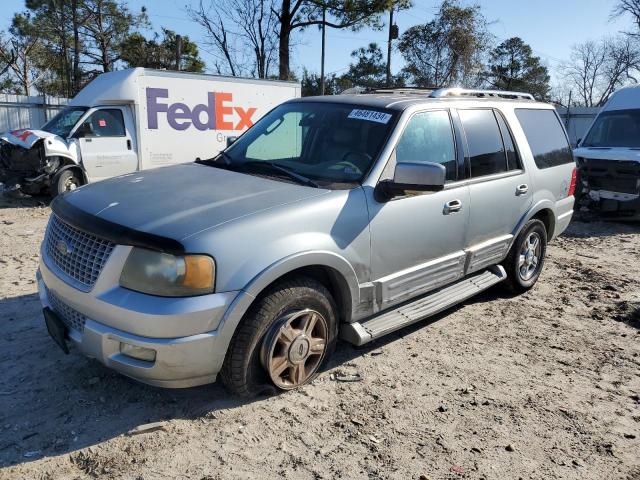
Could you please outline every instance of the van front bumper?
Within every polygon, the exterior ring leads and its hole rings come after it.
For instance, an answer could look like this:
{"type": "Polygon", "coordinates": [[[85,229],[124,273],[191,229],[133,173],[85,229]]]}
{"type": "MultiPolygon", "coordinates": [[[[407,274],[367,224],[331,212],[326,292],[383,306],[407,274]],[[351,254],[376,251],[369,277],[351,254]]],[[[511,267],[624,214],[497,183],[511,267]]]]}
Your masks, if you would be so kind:
{"type": "Polygon", "coordinates": [[[37,278],[39,295],[42,305],[54,311],[67,327],[68,341],[86,356],[96,359],[108,367],[139,381],[156,386],[172,388],[183,388],[214,382],[224,360],[229,335],[220,335],[225,316],[239,292],[226,292],[198,297],[182,298],[165,298],[148,296],[151,301],[143,301],[142,295],[116,286],[100,293],[82,292],[63,281],[41,260],[37,278]],[[155,350],[155,361],[145,361],[121,353],[122,343],[155,350]],[[122,301],[128,298],[131,302],[132,308],[128,310],[122,301]]]}

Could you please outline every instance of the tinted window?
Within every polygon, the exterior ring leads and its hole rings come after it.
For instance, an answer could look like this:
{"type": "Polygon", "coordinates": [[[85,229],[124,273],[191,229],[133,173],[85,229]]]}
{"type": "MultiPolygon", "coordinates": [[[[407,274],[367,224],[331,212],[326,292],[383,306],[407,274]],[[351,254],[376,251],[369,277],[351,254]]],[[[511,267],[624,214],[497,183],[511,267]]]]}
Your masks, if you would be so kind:
{"type": "Polygon", "coordinates": [[[92,127],[92,136],[101,137],[110,137],[125,136],[125,129],[122,111],[118,109],[104,109],[93,112],[85,122],[90,122],[92,127]]]}
{"type": "Polygon", "coordinates": [[[640,109],[626,109],[620,110],[602,112],[597,118],[594,124],[581,146],[588,147],[619,147],[636,148],[640,147],[640,109]]]}
{"type": "Polygon", "coordinates": [[[457,179],[457,169],[454,138],[449,113],[445,111],[432,111],[415,114],[409,121],[396,147],[396,162],[406,161],[411,162],[429,162],[443,164],[446,169],[446,181],[453,181],[457,179]]]}
{"type": "Polygon", "coordinates": [[[496,116],[502,135],[504,146],[506,151],[507,159],[507,166],[509,170],[519,169],[522,168],[519,157],[515,148],[513,139],[504,119],[500,113],[496,112],[496,116]]]}
{"type": "Polygon", "coordinates": [[[536,165],[541,169],[574,162],[572,152],[561,124],[558,118],[553,110],[527,109],[516,109],[516,115],[521,124],[535,160],[536,165]]]}
{"type": "Polygon", "coordinates": [[[506,156],[499,127],[494,112],[487,109],[478,109],[476,110],[460,110],[459,114],[466,135],[470,158],[471,176],[476,177],[505,172],[507,168],[506,156]]]}

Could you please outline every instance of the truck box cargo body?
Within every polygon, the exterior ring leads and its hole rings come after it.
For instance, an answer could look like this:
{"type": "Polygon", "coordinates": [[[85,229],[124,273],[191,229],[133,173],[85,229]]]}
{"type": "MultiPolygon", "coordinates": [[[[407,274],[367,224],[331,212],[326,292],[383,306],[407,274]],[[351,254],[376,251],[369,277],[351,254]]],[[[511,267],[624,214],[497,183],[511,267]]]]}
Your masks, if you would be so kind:
{"type": "Polygon", "coordinates": [[[226,146],[228,137],[238,136],[272,108],[284,101],[301,96],[298,83],[225,77],[135,68],[100,75],[82,90],[63,111],[39,129],[25,129],[8,132],[0,136],[0,179],[7,188],[22,188],[25,193],[37,193],[48,185],[54,195],[87,183],[141,170],[213,157],[226,146]]]}

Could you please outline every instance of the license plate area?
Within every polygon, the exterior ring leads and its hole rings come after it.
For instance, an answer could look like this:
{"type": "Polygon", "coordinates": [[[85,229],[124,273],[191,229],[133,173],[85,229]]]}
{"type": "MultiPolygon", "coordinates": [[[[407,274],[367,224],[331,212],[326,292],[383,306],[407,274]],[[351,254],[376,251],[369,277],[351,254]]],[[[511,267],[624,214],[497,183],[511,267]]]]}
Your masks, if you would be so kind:
{"type": "Polygon", "coordinates": [[[54,311],[47,307],[43,309],[43,313],[47,329],[50,336],[65,354],[69,354],[69,349],[66,342],[67,334],[67,328],[62,321],[54,311]]]}

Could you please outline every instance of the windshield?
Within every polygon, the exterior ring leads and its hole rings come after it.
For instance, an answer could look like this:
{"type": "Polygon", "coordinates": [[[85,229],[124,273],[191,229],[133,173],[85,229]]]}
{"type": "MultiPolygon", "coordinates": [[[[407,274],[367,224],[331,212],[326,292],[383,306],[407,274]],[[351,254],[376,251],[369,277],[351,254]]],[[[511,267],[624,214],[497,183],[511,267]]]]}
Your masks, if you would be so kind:
{"type": "Polygon", "coordinates": [[[640,148],[640,109],[627,109],[602,112],[597,118],[581,146],[586,147],[615,147],[640,148]]]}
{"type": "Polygon", "coordinates": [[[61,111],[56,115],[42,127],[42,130],[59,136],[64,138],[68,137],[71,131],[81,117],[88,109],[88,107],[67,107],[61,111]]]}
{"type": "Polygon", "coordinates": [[[228,167],[248,168],[262,165],[272,167],[270,171],[276,172],[271,164],[316,183],[355,183],[361,181],[372,165],[392,128],[394,112],[342,104],[300,102],[280,105],[260,120],[231,146],[222,156],[228,167]]]}

